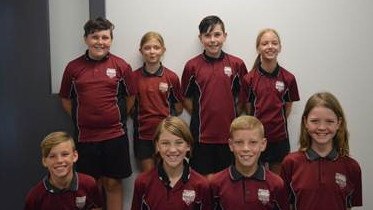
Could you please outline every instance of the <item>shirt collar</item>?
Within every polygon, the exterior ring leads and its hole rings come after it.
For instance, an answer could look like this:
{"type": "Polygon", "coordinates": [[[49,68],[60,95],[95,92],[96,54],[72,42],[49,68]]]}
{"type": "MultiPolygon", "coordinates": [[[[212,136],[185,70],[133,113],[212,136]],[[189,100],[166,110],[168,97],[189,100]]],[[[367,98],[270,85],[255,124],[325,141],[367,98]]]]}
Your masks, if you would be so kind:
{"type": "MultiPolygon", "coordinates": [[[[157,167],[157,168],[159,179],[163,182],[166,187],[170,187],[170,181],[168,176],[163,167],[163,165],[161,161],[157,167]]],[[[183,162],[184,166],[183,171],[181,178],[182,182],[185,183],[189,180],[190,174],[190,167],[188,162],[186,161],[188,160],[184,160],[183,162]]]]}
{"type": "Polygon", "coordinates": [[[151,73],[145,70],[145,63],[143,66],[141,70],[141,71],[143,75],[148,77],[155,76],[159,76],[159,77],[163,75],[163,71],[164,73],[162,62],[161,64],[157,71],[153,73],[151,73]]]}
{"type": "Polygon", "coordinates": [[[259,181],[264,181],[265,179],[265,169],[263,165],[258,165],[258,167],[254,174],[252,176],[248,177],[246,177],[239,172],[235,166],[236,165],[231,165],[229,169],[230,175],[232,180],[235,181],[241,180],[245,178],[254,179],[261,180],[259,181]]]}
{"type": "Polygon", "coordinates": [[[73,175],[73,177],[69,187],[64,189],[60,189],[52,185],[49,180],[50,175],[49,173],[43,177],[43,181],[42,179],[45,188],[48,192],[57,194],[58,193],[62,193],[68,191],[77,191],[78,189],[78,177],[77,172],[74,172],[73,175]]]}
{"type": "Polygon", "coordinates": [[[217,58],[211,57],[206,54],[206,51],[203,52],[203,57],[206,61],[211,62],[218,61],[223,59],[226,53],[223,51],[221,51],[221,53],[219,57],[217,58]]]}
{"type": "MultiPolygon", "coordinates": [[[[311,160],[312,161],[317,160],[322,158],[319,154],[312,149],[311,148],[309,149],[305,152],[307,159],[311,160]]],[[[332,150],[325,158],[330,160],[333,161],[337,159],[339,155],[338,154],[337,150],[334,147],[332,150]]]]}
{"type": "Polygon", "coordinates": [[[110,54],[110,52],[108,52],[108,54],[104,56],[101,60],[96,60],[89,57],[88,51],[87,49],[84,55],[85,60],[88,61],[95,62],[99,62],[105,60],[107,60],[109,58],[110,54]]]}
{"type": "Polygon", "coordinates": [[[259,63],[258,68],[259,72],[263,75],[270,77],[274,77],[278,76],[280,68],[281,67],[277,64],[274,71],[270,73],[266,71],[262,68],[260,64],[259,63]]]}

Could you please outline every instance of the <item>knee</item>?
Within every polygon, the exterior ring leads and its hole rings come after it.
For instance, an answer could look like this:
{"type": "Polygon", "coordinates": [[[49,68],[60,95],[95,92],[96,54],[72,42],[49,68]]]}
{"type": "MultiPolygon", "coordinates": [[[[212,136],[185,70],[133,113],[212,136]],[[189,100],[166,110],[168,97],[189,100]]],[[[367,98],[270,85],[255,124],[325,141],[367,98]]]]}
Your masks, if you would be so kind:
{"type": "Polygon", "coordinates": [[[121,179],[105,178],[104,177],[103,183],[104,187],[107,192],[118,191],[118,190],[122,190],[122,181],[121,179]]]}

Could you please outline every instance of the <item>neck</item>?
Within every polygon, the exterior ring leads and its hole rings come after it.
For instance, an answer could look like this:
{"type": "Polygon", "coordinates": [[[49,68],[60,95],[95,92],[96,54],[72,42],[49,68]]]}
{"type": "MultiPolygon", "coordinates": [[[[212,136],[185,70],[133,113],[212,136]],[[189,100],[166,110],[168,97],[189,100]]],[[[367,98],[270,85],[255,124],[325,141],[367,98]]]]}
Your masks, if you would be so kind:
{"type": "Polygon", "coordinates": [[[270,61],[266,61],[262,60],[261,67],[267,72],[271,73],[275,70],[277,66],[277,62],[276,60],[270,61]]]}
{"type": "Polygon", "coordinates": [[[332,144],[322,145],[317,144],[313,143],[311,147],[320,157],[325,157],[332,151],[333,147],[333,145],[332,144]]]}
{"type": "Polygon", "coordinates": [[[236,167],[237,171],[241,173],[242,175],[246,177],[250,177],[255,173],[258,168],[258,164],[254,164],[254,165],[250,167],[246,167],[242,166],[241,165],[236,163],[236,167]]]}
{"type": "Polygon", "coordinates": [[[161,64],[159,63],[153,63],[155,64],[149,63],[145,63],[145,70],[149,73],[153,74],[154,73],[160,68],[161,64]]]}
{"type": "Polygon", "coordinates": [[[59,189],[66,189],[70,187],[72,181],[73,175],[72,173],[70,174],[65,177],[60,178],[51,176],[49,178],[49,182],[55,187],[59,189]]]}
{"type": "Polygon", "coordinates": [[[183,164],[175,168],[173,168],[169,167],[164,164],[163,167],[170,181],[170,186],[173,187],[181,177],[183,173],[184,166],[183,164]]]}

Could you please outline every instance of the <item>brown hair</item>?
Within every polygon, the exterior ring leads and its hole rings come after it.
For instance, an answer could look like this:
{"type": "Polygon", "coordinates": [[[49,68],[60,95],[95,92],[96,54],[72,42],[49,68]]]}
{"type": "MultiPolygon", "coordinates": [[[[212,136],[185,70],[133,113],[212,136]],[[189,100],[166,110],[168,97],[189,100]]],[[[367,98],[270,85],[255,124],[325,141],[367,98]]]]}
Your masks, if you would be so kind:
{"type": "Polygon", "coordinates": [[[333,139],[333,145],[337,150],[340,156],[349,156],[349,133],[347,128],[347,124],[344,112],[337,98],[332,94],[328,92],[320,92],[316,93],[309,98],[305,106],[304,111],[302,115],[300,135],[299,141],[300,145],[299,151],[305,151],[311,147],[312,139],[308,133],[305,124],[305,120],[308,116],[311,110],[315,107],[319,106],[327,108],[333,111],[336,115],[340,122],[340,125],[334,138],[333,139]]]}

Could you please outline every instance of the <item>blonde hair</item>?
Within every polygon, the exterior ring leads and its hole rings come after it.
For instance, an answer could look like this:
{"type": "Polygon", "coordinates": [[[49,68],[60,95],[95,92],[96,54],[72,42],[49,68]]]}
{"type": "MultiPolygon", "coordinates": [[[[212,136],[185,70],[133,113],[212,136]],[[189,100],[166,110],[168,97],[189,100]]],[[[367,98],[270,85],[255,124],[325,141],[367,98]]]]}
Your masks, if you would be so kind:
{"type": "Polygon", "coordinates": [[[340,156],[349,156],[349,133],[347,128],[347,124],[344,112],[337,98],[332,94],[328,92],[320,92],[316,93],[309,98],[305,106],[304,112],[303,112],[302,116],[300,132],[300,137],[299,141],[300,145],[299,151],[304,151],[308,150],[311,146],[312,142],[312,139],[308,133],[305,124],[305,120],[308,116],[312,109],[318,106],[324,107],[329,109],[333,111],[337,117],[340,122],[340,124],[336,134],[333,139],[333,145],[337,150],[340,156]]]}
{"type": "Polygon", "coordinates": [[[75,151],[75,144],[73,139],[70,135],[65,132],[61,131],[56,131],[58,132],[53,132],[48,135],[42,140],[40,146],[43,159],[44,158],[46,158],[49,154],[52,148],[56,146],[61,143],[66,142],[71,142],[72,148],[73,146],[73,151],[75,151]]]}
{"type": "MultiPolygon", "coordinates": [[[[155,132],[154,141],[154,145],[159,141],[160,137],[161,134],[166,131],[182,139],[189,145],[190,148],[189,157],[191,152],[193,143],[193,138],[188,126],[185,121],[177,117],[173,116],[170,116],[161,121],[161,122],[158,126],[155,132]]],[[[158,153],[155,154],[155,158],[158,162],[161,159],[158,153]]]]}
{"type": "MultiPolygon", "coordinates": [[[[274,33],[277,37],[279,42],[280,47],[281,45],[281,40],[279,34],[275,29],[269,28],[264,28],[266,29],[262,29],[258,34],[256,40],[256,48],[257,50],[260,44],[261,39],[264,34],[270,32],[274,33]]],[[[253,69],[257,68],[260,63],[260,60],[261,56],[259,53],[256,58],[252,67],[252,69],[253,69]]]]}
{"type": "Polygon", "coordinates": [[[152,31],[145,33],[142,37],[140,43],[140,49],[142,48],[145,43],[152,39],[156,39],[161,45],[163,47],[165,47],[164,39],[163,38],[159,33],[152,31]]]}
{"type": "Polygon", "coordinates": [[[232,138],[233,133],[238,130],[258,130],[261,136],[264,137],[264,127],[262,123],[256,117],[252,116],[244,115],[245,116],[240,116],[234,119],[231,124],[230,129],[230,134],[232,138]]]}

